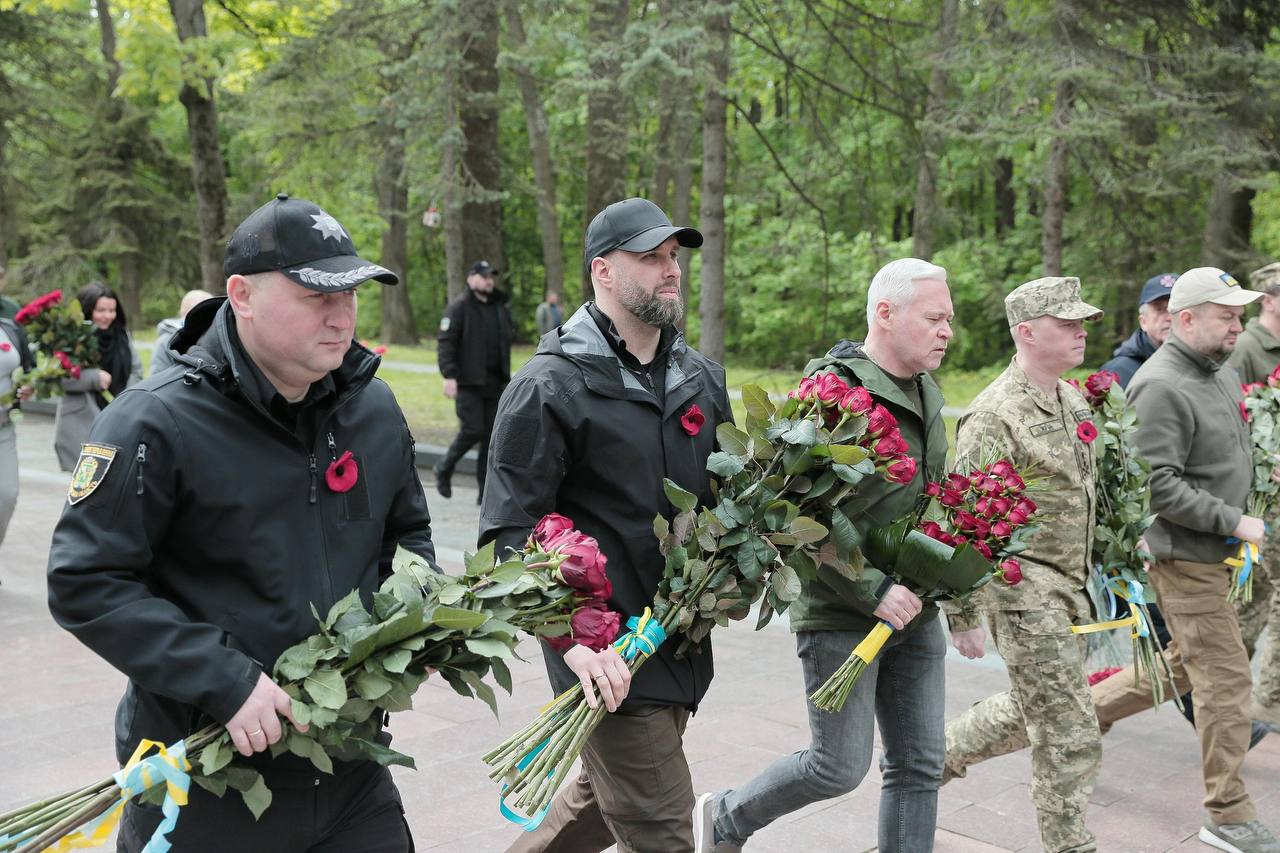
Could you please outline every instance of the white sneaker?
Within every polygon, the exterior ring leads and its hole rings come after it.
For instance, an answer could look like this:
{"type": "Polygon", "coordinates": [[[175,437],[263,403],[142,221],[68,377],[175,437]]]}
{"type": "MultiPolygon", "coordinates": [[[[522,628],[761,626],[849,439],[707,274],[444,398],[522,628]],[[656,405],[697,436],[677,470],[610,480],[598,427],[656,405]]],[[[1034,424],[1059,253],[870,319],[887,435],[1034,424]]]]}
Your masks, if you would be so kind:
{"type": "Polygon", "coordinates": [[[1206,844],[1229,853],[1280,853],[1280,841],[1262,824],[1257,820],[1232,824],[1216,824],[1209,820],[1199,831],[1199,839],[1206,844]]]}
{"type": "Polygon", "coordinates": [[[743,849],[726,841],[716,841],[713,810],[717,795],[709,791],[698,796],[692,815],[693,819],[694,853],[739,853],[743,849]]]}

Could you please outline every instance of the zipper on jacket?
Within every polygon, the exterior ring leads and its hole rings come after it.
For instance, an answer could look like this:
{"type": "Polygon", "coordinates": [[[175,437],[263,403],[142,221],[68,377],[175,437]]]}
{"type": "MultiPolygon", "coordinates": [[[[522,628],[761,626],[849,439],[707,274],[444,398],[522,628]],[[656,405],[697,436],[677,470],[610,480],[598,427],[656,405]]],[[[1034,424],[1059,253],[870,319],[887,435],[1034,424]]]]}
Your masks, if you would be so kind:
{"type": "Polygon", "coordinates": [[[146,443],[139,443],[136,454],[137,467],[136,490],[136,495],[141,497],[144,493],[144,466],[146,459],[146,455],[147,447],[146,443]]]}
{"type": "Polygon", "coordinates": [[[336,450],[336,443],[332,432],[326,434],[328,447],[332,458],[335,462],[338,457],[336,450]]]}
{"type": "Polygon", "coordinates": [[[310,489],[309,494],[309,503],[315,505],[318,499],[317,474],[317,460],[314,452],[309,454],[310,489]]]}

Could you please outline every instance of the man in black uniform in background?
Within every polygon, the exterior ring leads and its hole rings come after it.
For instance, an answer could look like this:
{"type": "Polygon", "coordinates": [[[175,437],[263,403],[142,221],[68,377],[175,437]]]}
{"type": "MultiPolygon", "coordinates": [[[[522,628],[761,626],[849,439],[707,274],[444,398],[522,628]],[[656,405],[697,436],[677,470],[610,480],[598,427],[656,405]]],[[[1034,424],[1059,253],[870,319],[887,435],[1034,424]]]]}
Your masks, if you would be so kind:
{"type": "Polygon", "coordinates": [[[467,270],[468,289],[449,303],[442,318],[438,335],[438,367],[444,379],[444,396],[454,399],[460,429],[444,456],[433,468],[439,493],[448,499],[452,495],[451,480],[456,464],[472,446],[479,444],[477,466],[478,504],[483,493],[487,455],[499,399],[510,378],[510,352],[514,327],[507,304],[508,296],[495,287],[496,270],[485,261],[478,261],[467,270]]]}
{"type": "MultiPolygon", "coordinates": [[[[426,500],[414,467],[413,440],[390,388],[373,376],[380,359],[354,341],[357,286],[369,278],[396,285],[397,275],[360,257],[339,222],[315,205],[282,194],[238,225],[226,248],[227,297],[210,299],[194,308],[172,344],[185,371],[167,370],[127,389],[98,417],[82,450],[52,542],[48,574],[49,606],[57,622],[130,678],[116,717],[116,755],[123,764],[143,738],[171,744],[213,720],[226,726],[236,749],[262,774],[274,800],[258,822],[234,791],[219,799],[195,784],[168,840],[183,853],[403,853],[413,848],[398,792],[387,770],[371,761],[334,762],[332,775],[287,752],[272,760],[268,748],[282,737],[282,718],[293,719],[289,696],[266,675],[282,651],[318,631],[311,609],[322,613],[355,588],[367,607],[399,544],[435,564],[426,500]],[[325,476],[350,451],[357,479],[325,476]]],[[[120,826],[119,850],[138,853],[162,818],[158,807],[130,803],[120,826]]]]}

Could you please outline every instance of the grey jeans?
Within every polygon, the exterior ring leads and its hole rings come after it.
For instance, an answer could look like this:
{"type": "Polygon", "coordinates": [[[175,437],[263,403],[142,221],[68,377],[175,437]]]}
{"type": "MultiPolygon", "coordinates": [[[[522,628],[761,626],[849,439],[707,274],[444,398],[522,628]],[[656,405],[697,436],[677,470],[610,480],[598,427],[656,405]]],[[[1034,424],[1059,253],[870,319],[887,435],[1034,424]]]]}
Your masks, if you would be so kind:
{"type": "Polygon", "coordinates": [[[19,490],[18,463],[15,428],[7,415],[0,414],[0,544],[4,541],[8,526],[15,509],[19,490]]]}
{"type": "MultiPolygon", "coordinates": [[[[945,749],[944,722],[944,684],[946,640],[938,618],[907,633],[895,632],[875,661],[867,667],[840,713],[832,714],[808,704],[811,747],[780,759],[742,787],[720,793],[713,814],[719,837],[741,846],[754,833],[782,816],[814,802],[834,798],[853,790],[863,779],[873,758],[873,720],[879,724],[883,748],[878,844],[880,853],[928,853],[932,852],[945,749]]],[[[803,666],[807,694],[811,694],[841,665],[865,634],[861,632],[798,632],[797,647],[803,666]]]]}

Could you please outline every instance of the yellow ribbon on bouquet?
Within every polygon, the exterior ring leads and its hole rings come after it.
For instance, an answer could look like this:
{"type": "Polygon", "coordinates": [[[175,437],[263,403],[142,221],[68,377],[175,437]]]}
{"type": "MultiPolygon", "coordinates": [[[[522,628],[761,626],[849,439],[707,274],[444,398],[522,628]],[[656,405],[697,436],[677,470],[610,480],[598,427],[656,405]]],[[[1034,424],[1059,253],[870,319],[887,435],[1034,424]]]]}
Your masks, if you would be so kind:
{"type": "Polygon", "coordinates": [[[106,842],[119,823],[125,806],[131,799],[164,783],[167,789],[162,811],[164,818],[142,853],[165,853],[171,846],[165,837],[176,824],[180,807],[186,805],[190,781],[188,773],[191,767],[183,741],[167,748],[163,743],[143,739],[123,769],[113,775],[120,790],[119,799],[109,810],[88,824],[61,839],[48,849],[54,853],[64,853],[69,850],[99,846],[106,842]],[[143,755],[154,747],[158,752],[144,759],[143,755]]]}

